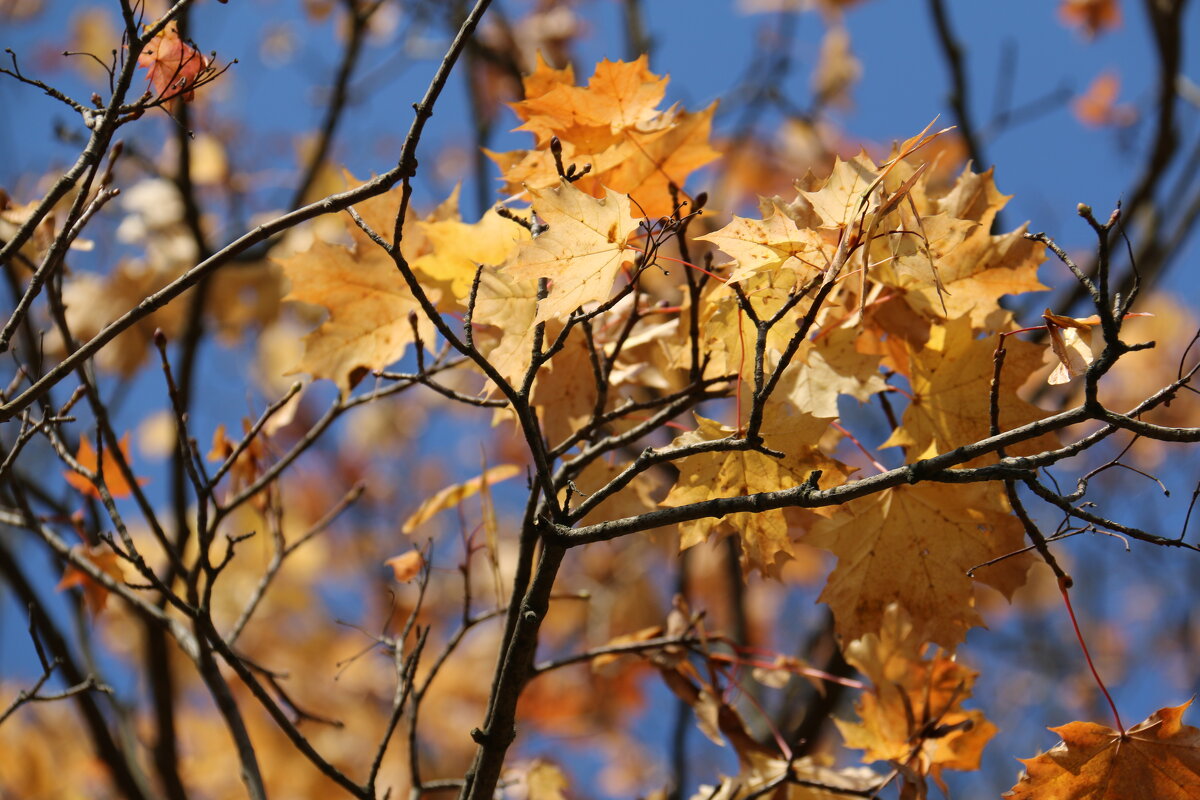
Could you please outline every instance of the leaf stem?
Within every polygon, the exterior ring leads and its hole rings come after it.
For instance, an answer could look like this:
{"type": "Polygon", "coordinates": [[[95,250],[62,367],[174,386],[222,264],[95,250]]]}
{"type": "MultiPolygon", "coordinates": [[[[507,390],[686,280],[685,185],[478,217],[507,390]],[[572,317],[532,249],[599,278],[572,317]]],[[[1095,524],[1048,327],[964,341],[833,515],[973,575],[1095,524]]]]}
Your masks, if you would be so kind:
{"type": "Polygon", "coordinates": [[[1095,667],[1077,621],[1069,596],[1069,590],[1060,579],[1059,588],[1072,623],[1073,627],[1090,670],[1096,682],[1108,703],[1113,714],[1117,730],[1119,730],[1122,738],[1126,736],[1126,730],[1123,724],[1116,706],[1109,692],[1095,667]]]}

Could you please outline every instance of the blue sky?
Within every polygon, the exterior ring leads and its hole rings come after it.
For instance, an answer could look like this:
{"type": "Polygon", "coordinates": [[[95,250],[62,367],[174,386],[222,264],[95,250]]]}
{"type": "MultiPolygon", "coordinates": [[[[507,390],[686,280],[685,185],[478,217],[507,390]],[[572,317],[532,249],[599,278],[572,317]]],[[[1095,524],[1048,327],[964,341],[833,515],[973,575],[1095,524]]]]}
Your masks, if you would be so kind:
{"type": "MultiPolygon", "coordinates": [[[[1058,21],[1054,2],[1013,0],[1001,3],[949,2],[953,24],[965,45],[976,122],[984,126],[994,113],[997,87],[1011,72],[1012,104],[1018,107],[1063,87],[1081,91],[1101,72],[1114,69],[1122,77],[1121,102],[1136,106],[1143,122],[1126,131],[1086,128],[1063,102],[983,143],[1001,191],[1015,195],[1006,214],[1010,226],[1026,220],[1070,247],[1087,247],[1092,237],[1073,212],[1077,202],[1090,203],[1101,216],[1128,190],[1141,162],[1153,100],[1154,62],[1140,8],[1125,0],[1123,27],[1090,43],[1058,21]]],[[[237,1],[221,5],[199,2],[192,35],[202,48],[239,61],[212,91],[233,162],[258,171],[277,187],[260,198],[263,209],[287,196],[296,135],[318,120],[320,96],[313,89],[328,77],[337,59],[336,43],[325,27],[310,24],[291,0],[237,1]],[[283,66],[269,67],[259,59],[263,29],[288,26],[297,33],[297,54],[283,66]]],[[[854,92],[854,108],[838,117],[848,135],[879,144],[913,135],[940,113],[946,125],[954,121],[946,102],[948,80],[924,4],[899,0],[867,0],[848,11],[846,21],[865,75],[854,92]]],[[[653,44],[651,69],[672,76],[667,99],[697,109],[719,99],[725,108],[736,108],[741,78],[764,27],[778,24],[773,16],[739,14],[734,3],[711,0],[646,0],[643,4],[653,44]]],[[[446,32],[401,17],[393,35],[366,50],[357,100],[349,111],[334,160],[361,177],[390,167],[434,65],[395,58],[396,42],[406,40],[440,53],[446,32]]],[[[34,188],[27,178],[61,169],[77,151],[48,135],[55,121],[82,131],[79,119],[31,88],[0,78],[0,185],[26,201],[34,188]]],[[[12,47],[25,70],[84,97],[91,91],[74,70],[52,70],[68,37],[66,23],[84,3],[49,0],[41,16],[24,23],[5,22],[0,31],[0,47],[12,47]]],[[[1187,589],[1194,567],[1145,548],[1126,559],[1117,544],[1080,539],[1069,545],[1096,575],[1119,577],[1135,558],[1142,569],[1162,569],[1164,584],[1187,589]]],[[[592,0],[577,5],[590,30],[574,50],[582,79],[598,59],[625,56],[620,2],[592,0]]],[[[422,149],[423,164],[432,164],[440,147],[471,147],[468,105],[461,80],[454,80],[431,121],[422,149]]],[[[797,68],[781,92],[802,106],[808,101],[808,78],[824,28],[820,15],[809,13],[798,18],[797,68]]],[[[1171,698],[1186,699],[1186,686],[1157,686],[1133,679],[1117,685],[1118,699],[1139,719],[1171,698]]],[[[1200,303],[1200,284],[1193,278],[1200,242],[1194,235],[1164,285],[1193,307],[1200,303]]],[[[1117,578],[1105,577],[1090,606],[1125,621],[1131,606],[1117,578]]],[[[1033,722],[987,756],[997,763],[1053,743],[1052,739],[1020,740],[1039,727],[1033,722]]],[[[154,153],[162,140],[167,121],[152,118],[130,130],[131,139],[154,153]]],[[[491,145],[500,150],[527,145],[527,135],[505,133],[518,122],[505,111],[491,145]]],[[[1195,108],[1181,112],[1181,142],[1190,147],[1200,131],[1195,108]]],[[[211,385],[238,414],[245,407],[244,390],[215,381],[211,385]]],[[[6,604],[4,638],[23,631],[22,615],[6,604]]],[[[449,185],[418,183],[418,201],[432,204],[449,185]]],[[[1200,85],[1200,53],[1187,52],[1182,73],[1200,85]]],[[[223,352],[209,348],[201,371],[218,375],[223,352]]],[[[1184,30],[1200,31],[1200,3],[1189,9],[1184,30]]],[[[1065,273],[1048,261],[1043,281],[1060,285],[1065,273]]],[[[515,15],[530,7],[529,1],[504,4],[515,15]]],[[[1151,495],[1130,494],[1129,507],[1150,501],[1151,495]]],[[[157,392],[157,375],[135,385],[157,392]]],[[[992,644],[1020,633],[1002,627],[992,644]]],[[[718,116],[718,133],[732,121],[718,116]]],[[[779,121],[768,116],[764,130],[779,121]]],[[[1191,491],[1180,482],[1175,493],[1191,491]]]]}

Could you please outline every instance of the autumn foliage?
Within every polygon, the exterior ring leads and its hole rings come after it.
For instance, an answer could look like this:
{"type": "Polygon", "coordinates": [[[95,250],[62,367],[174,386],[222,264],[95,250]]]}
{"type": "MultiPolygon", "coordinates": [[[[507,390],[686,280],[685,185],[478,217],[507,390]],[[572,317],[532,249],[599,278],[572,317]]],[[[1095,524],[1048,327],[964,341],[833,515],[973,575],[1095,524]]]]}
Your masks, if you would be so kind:
{"type": "MultiPolygon", "coordinates": [[[[5,78],[41,89],[84,119],[81,163],[28,193],[0,193],[0,261],[8,278],[0,471],[0,576],[29,628],[2,634],[29,652],[33,673],[0,674],[0,797],[396,797],[529,798],[641,796],[730,800],[958,796],[958,785],[1028,800],[1200,797],[1200,741],[1182,702],[1127,728],[1104,680],[1117,670],[1091,585],[1100,571],[1063,540],[1128,547],[1151,559],[1198,557],[1187,526],[1197,494],[1148,524],[1108,479],[1148,480],[1197,442],[1195,319],[1154,287],[1172,256],[1117,210],[1076,209],[1087,245],[1070,249],[1012,218],[1002,165],[983,164],[965,103],[882,146],[834,126],[862,72],[844,22],[850,3],[823,2],[810,111],[787,114],[787,147],[719,127],[718,103],[687,109],[649,55],[598,61],[587,78],[565,56],[568,4],[540,3],[516,26],[487,2],[436,9],[452,34],[405,135],[369,179],[335,164],[356,68],[390,3],[307,4],[313,23],[337,16],[343,55],[322,123],[289,174],[285,204],[244,212],[260,174],[242,163],[214,97],[234,60],[206,54],[184,33],[232,9],[181,2],[158,12],[122,1],[98,62],[110,86],[85,104],[22,70],[15,56],[5,78]],[[485,208],[466,189],[419,182],[437,163],[426,123],[464,70],[478,138],[471,153],[485,208]],[[1054,733],[1005,753],[1007,772],[983,771],[1025,680],[1049,692],[1077,691],[1111,724],[1038,717],[1054,733]],[[1014,639],[1029,651],[1057,646],[1066,674],[1003,676],[1027,667],[975,648],[990,639],[1010,658],[1014,639]],[[512,150],[489,139],[492,122],[515,129],[512,150]]],[[[1117,2],[1062,2],[1060,17],[1091,40],[1121,26],[1117,2]]],[[[1091,126],[1124,127],[1111,83],[1079,98],[1076,113],[1091,126]]],[[[1128,201],[1152,217],[1155,184],[1128,201]]]]}

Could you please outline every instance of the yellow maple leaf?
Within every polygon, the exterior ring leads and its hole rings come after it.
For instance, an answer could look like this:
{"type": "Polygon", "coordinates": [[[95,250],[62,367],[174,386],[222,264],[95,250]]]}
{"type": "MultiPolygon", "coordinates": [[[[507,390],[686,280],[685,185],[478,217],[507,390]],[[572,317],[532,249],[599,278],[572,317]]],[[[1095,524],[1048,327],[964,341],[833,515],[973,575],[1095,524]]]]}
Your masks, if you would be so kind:
{"type": "MultiPolygon", "coordinates": [[[[520,382],[531,363],[537,308],[537,280],[519,280],[505,270],[485,266],[482,272],[472,324],[489,326],[476,334],[477,345],[500,375],[511,384],[520,382]]],[[[496,388],[489,383],[489,393],[496,388]]]]}
{"type": "Polygon", "coordinates": [[[817,231],[799,227],[778,202],[766,201],[764,205],[764,217],[760,220],[735,216],[732,222],[720,229],[695,239],[711,242],[723,252],[735,259],[736,265],[726,280],[730,283],[739,282],[762,271],[773,270],[789,270],[795,274],[797,283],[822,271],[827,263],[821,254],[823,250],[829,249],[825,240],[817,231]]]}
{"type": "MultiPolygon", "coordinates": [[[[901,424],[881,447],[904,446],[907,460],[923,459],[985,438],[989,435],[990,405],[990,388],[994,373],[993,356],[997,346],[996,337],[977,339],[973,337],[969,318],[964,317],[931,327],[929,339],[922,348],[909,343],[908,374],[913,399],[905,411],[901,424]]],[[[1008,430],[1042,418],[1047,414],[1017,396],[1017,390],[1042,363],[1041,350],[1035,345],[1010,338],[1005,345],[1008,351],[1001,377],[999,401],[1000,430],[1008,430]]],[[[1027,455],[1057,446],[1057,438],[1052,432],[1013,446],[1007,451],[1012,455],[1027,455]]]]}
{"type": "Polygon", "coordinates": [[[1027,774],[1003,797],[1015,800],[1123,800],[1127,798],[1153,798],[1157,800],[1192,800],[1200,795],[1200,729],[1182,724],[1183,713],[1191,704],[1191,700],[1179,706],[1161,709],[1123,734],[1100,724],[1079,721],[1051,729],[1063,740],[1048,752],[1031,759],[1023,759],[1027,774]]]}
{"type": "Polygon", "coordinates": [[[519,242],[527,242],[531,238],[529,230],[511,220],[503,218],[494,209],[487,211],[477,223],[466,223],[456,218],[438,219],[417,222],[416,226],[424,236],[431,249],[410,263],[414,269],[436,281],[448,284],[451,295],[465,305],[475,276],[480,264],[496,266],[505,262],[517,252],[519,242]]]}
{"type": "Polygon", "coordinates": [[[433,342],[435,331],[390,258],[375,246],[349,248],[318,241],[308,250],[279,261],[292,284],[291,292],[283,299],[320,305],[329,311],[328,318],[315,330],[304,337],[304,356],[292,372],[306,372],[314,377],[334,380],[343,394],[347,393],[371,370],[382,369],[399,360],[415,337],[409,314],[416,313],[421,337],[427,343],[433,342]]]}
{"type": "MultiPolygon", "coordinates": [[[[962,172],[948,193],[916,203],[926,222],[935,215],[946,215],[951,218],[976,223],[961,242],[937,264],[946,292],[939,298],[935,287],[919,281],[896,283],[907,291],[905,301],[928,316],[936,318],[954,318],[969,315],[974,329],[987,327],[989,318],[999,312],[998,303],[1002,296],[1047,289],[1037,278],[1038,267],[1045,259],[1045,245],[1024,239],[1026,225],[1006,234],[992,235],[990,231],[996,215],[1011,198],[995,189],[993,170],[975,174],[968,168],[962,172]]],[[[923,194],[914,190],[913,195],[923,194]]]]}
{"type": "Polygon", "coordinates": [[[631,217],[629,199],[609,190],[601,200],[581,191],[568,181],[562,179],[556,187],[542,191],[530,189],[534,211],[550,228],[529,241],[522,242],[515,258],[506,269],[509,274],[519,280],[550,279],[549,295],[539,303],[537,321],[566,320],[577,307],[608,299],[619,269],[634,260],[637,251],[629,246],[629,241],[639,228],[639,222],[631,217]]]}
{"type": "Polygon", "coordinates": [[[446,487],[426,499],[405,521],[401,527],[403,533],[410,534],[419,526],[444,510],[455,507],[468,498],[480,492],[485,487],[513,477],[523,472],[520,466],[513,464],[500,464],[488,469],[482,474],[463,482],[446,487]]]}
{"type": "Polygon", "coordinates": [[[833,329],[816,339],[803,342],[782,377],[777,391],[800,410],[818,417],[834,418],[840,416],[836,403],[840,395],[848,395],[864,403],[871,395],[886,390],[886,383],[878,369],[879,356],[859,353],[855,346],[861,335],[855,328],[843,327],[833,329]]]}
{"type": "MultiPolygon", "coordinates": [[[[774,430],[763,430],[767,445],[787,454],[782,458],[747,450],[696,454],[678,461],[679,479],[660,505],[672,507],[719,498],[793,488],[805,482],[814,469],[824,469],[823,480],[836,482],[846,474],[837,464],[820,452],[816,444],[829,422],[804,414],[797,414],[774,430]]],[[[741,545],[743,571],[749,573],[753,568],[772,575],[794,554],[788,514],[783,508],[760,512],[730,514],[720,518],[705,518],[680,525],[681,548],[685,549],[704,541],[724,525],[737,532],[741,545]]],[[[733,433],[733,429],[697,415],[698,429],[677,438],[672,446],[723,438],[733,433]]]]}
{"type": "Polygon", "coordinates": [[[884,613],[878,633],[868,633],[844,647],[846,660],[872,681],[873,687],[854,704],[858,720],[834,720],[848,747],[864,750],[863,762],[886,760],[898,765],[907,785],[919,791],[915,796],[922,796],[924,776],[931,775],[940,782],[941,770],[978,770],[982,749],[998,729],[979,710],[964,710],[961,703],[969,697],[977,674],[939,651],[925,658],[926,643],[901,606],[892,603],[884,613]]]}
{"type": "MultiPolygon", "coordinates": [[[[596,408],[597,396],[596,380],[586,344],[581,335],[569,336],[563,347],[538,374],[533,389],[531,400],[538,411],[543,435],[552,446],[556,446],[589,422],[596,408]]],[[[548,332],[551,339],[557,336],[558,323],[552,323],[548,332]]]]}
{"type": "MultiPolygon", "coordinates": [[[[1023,530],[997,488],[979,484],[959,485],[925,483],[901,486],[850,502],[835,514],[818,522],[804,539],[806,543],[829,550],[838,557],[838,563],[819,598],[831,607],[839,634],[849,640],[879,629],[888,606],[897,602],[918,621],[928,639],[950,648],[962,640],[969,628],[983,623],[974,605],[972,580],[966,572],[982,563],[1022,548],[1023,530]]],[[[976,577],[1010,597],[1023,582],[1032,559],[1024,553],[979,570],[976,577]]]]}
{"type": "Polygon", "coordinates": [[[807,199],[820,219],[822,227],[831,228],[848,227],[854,224],[873,201],[863,196],[879,177],[878,168],[870,157],[864,152],[849,161],[837,158],[830,174],[818,190],[812,191],[801,190],[800,194],[807,199]]]}

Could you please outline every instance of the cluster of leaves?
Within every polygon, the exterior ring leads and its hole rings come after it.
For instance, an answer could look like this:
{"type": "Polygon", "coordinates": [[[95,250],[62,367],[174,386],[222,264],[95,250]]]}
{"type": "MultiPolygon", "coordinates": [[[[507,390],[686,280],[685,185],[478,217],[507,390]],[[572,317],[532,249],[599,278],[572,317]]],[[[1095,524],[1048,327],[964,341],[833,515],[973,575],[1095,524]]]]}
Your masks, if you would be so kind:
{"type": "MultiPolygon", "coordinates": [[[[141,764],[152,760],[164,794],[325,796],[333,787],[358,798],[453,789],[476,800],[504,791],[538,800],[562,798],[568,782],[557,765],[508,759],[520,719],[552,732],[573,732],[584,714],[606,724],[639,700],[644,675],[656,675],[711,741],[736,753],[737,771],[696,798],[925,796],[950,770],[974,771],[997,727],[970,701],[977,674],[955,655],[970,630],[983,624],[988,587],[1011,599],[1041,560],[1054,573],[1068,610],[1072,579],[1056,558],[1055,541],[1083,531],[1115,533],[1151,546],[1200,548],[1108,518],[1087,496],[1089,473],[1065,493],[1045,471],[1119,433],[1166,444],[1200,441],[1177,400],[1200,367],[1186,360],[1150,390],[1101,383],[1128,355],[1154,346],[1122,339],[1137,293],[1111,290],[1108,266],[1121,215],[1102,221],[1080,208],[1098,243],[1090,275],[1048,237],[997,223],[1006,202],[989,171],[959,168],[933,124],[890,150],[810,163],[785,196],[762,197],[753,216],[739,216],[736,197],[687,189],[721,154],[710,140],[714,111],[663,107],[669,82],[641,59],[600,62],[586,85],[538,55],[512,106],[531,149],[485,153],[500,171],[504,199],[476,220],[463,219],[458,191],[424,214],[411,206],[416,146],[442,86],[488,4],[466,13],[392,170],[368,181],[319,175],[323,153],[297,193],[297,204],[323,179],[338,188],[217,248],[194,202],[191,160],[202,148],[181,134],[184,174],[135,186],[125,235],[145,252],[103,276],[65,271],[65,258],[92,217],[116,196],[114,132],[159,106],[186,120],[197,90],[220,73],[178,30],[184,2],[147,27],[124,5],[126,52],[113,55],[111,103],[86,106],[60,95],[88,121],[94,158],[37,202],[3,205],[1,255],[16,301],[0,342],[20,355],[0,416],[16,423],[3,460],[0,521],[52,551],[114,655],[143,658],[157,705],[145,719],[115,708],[115,737],[94,695],[108,690],[76,665],[43,619],[32,636],[45,676],[0,719],[32,699],[61,665],[119,794],[153,796],[141,764]],[[818,595],[831,611],[831,669],[746,647],[739,637],[713,632],[692,596],[661,612],[661,576],[616,559],[699,558],[723,542],[745,578],[783,580],[821,550],[837,562],[818,595]],[[198,343],[209,329],[235,339],[251,329],[276,346],[263,366],[266,407],[235,436],[219,426],[202,456],[192,410],[198,343]],[[472,411],[499,431],[476,478],[381,487],[373,458],[409,459],[421,411],[391,401],[426,388],[442,415],[472,411]],[[101,375],[135,376],[153,358],[162,372],[172,508],[158,511],[115,426],[101,375]],[[761,686],[780,688],[800,679],[858,694],[846,716],[816,722],[841,740],[784,731],[762,711],[739,671],[748,666],[761,686]],[[341,570],[357,582],[362,560],[391,568],[374,582],[369,636],[311,624],[312,595],[341,570]],[[1042,325],[1023,329],[1008,299],[1044,289],[1037,275],[1049,249],[1080,284],[1096,312],[1081,319],[1047,310],[1042,325]],[[330,533],[343,514],[365,527],[404,518],[385,533],[429,537],[446,510],[456,510],[462,536],[382,558],[330,533]],[[888,468],[848,421],[868,401],[883,408],[897,467],[888,468]],[[63,502],[28,478],[36,441],[48,443],[73,493],[63,502]],[[1064,520],[1047,536],[1024,505],[1033,497],[1064,520]],[[524,477],[523,508],[513,516],[493,494],[524,477]],[[1031,401],[1042,385],[1072,387],[1056,412],[1031,401]],[[306,661],[338,668],[338,696],[326,676],[286,674],[306,661]],[[144,67],[153,90],[125,103],[134,67],[144,67]],[[341,419],[357,421],[349,446],[327,445],[341,419]],[[457,544],[459,583],[435,574],[457,544]],[[279,348],[305,320],[312,323],[290,359],[279,348]],[[142,751],[128,743],[140,725],[155,730],[142,751]],[[586,687],[566,668],[591,664],[586,687]],[[95,432],[84,432],[75,415],[85,407],[95,432]],[[844,767],[849,750],[872,766],[844,767]]],[[[1063,744],[1027,762],[1012,798],[1192,795],[1200,783],[1200,731],[1182,724],[1183,707],[1162,709],[1132,729],[1075,722],[1056,729],[1063,744]]],[[[17,791],[47,786],[51,765],[36,755],[66,715],[58,705],[32,725],[0,729],[22,766],[17,791]]],[[[844,30],[831,25],[817,96],[834,103],[854,77],[844,30]]],[[[1066,3],[1062,12],[1094,33],[1112,24],[1107,3],[1066,3]]],[[[5,545],[0,570],[30,608],[42,606],[5,545]]],[[[379,3],[349,10],[350,37],[363,36],[379,3]]],[[[606,741],[611,761],[629,757],[630,739],[606,741]]]]}

